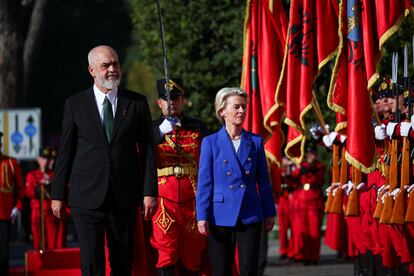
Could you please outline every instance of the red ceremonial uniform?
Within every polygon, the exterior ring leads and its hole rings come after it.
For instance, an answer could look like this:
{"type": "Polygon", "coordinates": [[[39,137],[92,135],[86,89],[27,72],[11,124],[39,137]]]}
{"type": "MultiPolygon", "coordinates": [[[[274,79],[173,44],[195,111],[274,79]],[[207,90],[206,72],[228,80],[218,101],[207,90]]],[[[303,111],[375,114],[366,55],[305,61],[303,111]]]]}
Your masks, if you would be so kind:
{"type": "MultiPolygon", "coordinates": [[[[15,208],[22,209],[22,205],[21,201],[24,196],[24,187],[21,174],[21,170],[16,160],[16,159],[4,155],[0,155],[0,275],[8,275],[9,259],[9,249],[11,216],[12,210],[15,208]]],[[[15,218],[16,213],[13,211],[15,218]]]]}
{"type": "MultiPolygon", "coordinates": [[[[153,230],[151,238],[151,243],[158,253],[157,268],[173,266],[180,260],[185,269],[193,271],[200,271],[202,264],[202,254],[206,247],[206,239],[198,231],[195,213],[195,195],[197,187],[197,173],[202,134],[200,130],[202,126],[201,122],[185,117],[181,119],[182,127],[162,137],[156,148],[158,177],[158,186],[159,196],[158,209],[152,219],[153,225],[153,230]]],[[[156,132],[163,119],[154,122],[156,132]]]]}
{"type": "Polygon", "coordinates": [[[1,168],[0,175],[0,220],[10,220],[10,215],[13,208],[16,207],[22,210],[22,205],[21,201],[24,196],[24,187],[21,172],[20,166],[18,164],[16,159],[4,155],[0,155],[0,164],[1,168]]]}
{"type": "Polygon", "coordinates": [[[298,189],[299,183],[299,178],[291,174],[294,169],[294,165],[284,166],[282,173],[282,181],[281,190],[277,207],[278,218],[279,232],[279,237],[280,245],[279,252],[281,256],[287,256],[292,257],[293,253],[293,231],[294,225],[293,221],[294,213],[292,206],[293,192],[298,189]],[[288,234],[289,228],[291,233],[290,238],[288,234]]]}
{"type": "Polygon", "coordinates": [[[323,164],[316,160],[311,164],[304,162],[301,163],[301,168],[297,170],[300,175],[300,182],[302,186],[298,191],[297,197],[298,203],[298,215],[300,219],[299,231],[300,235],[298,238],[301,245],[300,253],[297,257],[297,259],[307,261],[315,262],[319,261],[320,253],[321,228],[323,215],[324,201],[321,187],[324,185],[325,168],[323,164]]]}
{"type": "Polygon", "coordinates": [[[328,212],[326,222],[326,230],[325,234],[324,243],[332,249],[342,254],[347,254],[347,228],[345,219],[343,214],[329,213],[328,212]]]}
{"type": "Polygon", "coordinates": [[[43,172],[39,169],[28,172],[26,179],[26,189],[25,194],[30,199],[32,232],[33,238],[33,245],[34,249],[40,249],[41,224],[40,205],[40,185],[44,185],[45,191],[43,203],[45,230],[45,248],[50,249],[63,248],[63,241],[62,237],[59,237],[59,231],[61,231],[61,221],[53,215],[51,208],[51,203],[48,183],[50,183],[54,173],[50,171],[46,172],[43,172]]]}
{"type": "MultiPolygon", "coordinates": [[[[382,241],[383,248],[382,257],[384,267],[398,268],[400,263],[408,263],[411,261],[409,240],[408,233],[406,229],[405,225],[395,224],[380,224],[379,228],[382,241]]],[[[395,128],[394,132],[393,139],[398,139],[400,144],[402,144],[401,142],[400,123],[395,128]]],[[[398,170],[402,169],[398,165],[398,170]]],[[[398,179],[398,188],[400,184],[398,179]]]]}

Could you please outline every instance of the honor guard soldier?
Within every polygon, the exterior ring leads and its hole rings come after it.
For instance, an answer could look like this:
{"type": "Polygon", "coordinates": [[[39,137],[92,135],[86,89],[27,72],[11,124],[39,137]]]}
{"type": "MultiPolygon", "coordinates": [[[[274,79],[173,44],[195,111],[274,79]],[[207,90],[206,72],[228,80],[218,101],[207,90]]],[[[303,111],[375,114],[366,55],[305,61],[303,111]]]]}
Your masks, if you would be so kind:
{"type": "Polygon", "coordinates": [[[26,178],[26,189],[25,194],[30,199],[31,215],[31,225],[33,240],[33,249],[53,249],[63,247],[57,245],[59,225],[62,223],[53,214],[51,210],[50,189],[50,184],[54,175],[53,171],[49,169],[49,161],[51,158],[51,150],[49,147],[45,147],[39,150],[39,154],[37,161],[39,168],[35,170],[28,172],[26,178]],[[43,208],[43,226],[41,220],[41,208],[43,208]],[[42,227],[44,227],[43,245],[41,239],[42,235],[42,227]],[[41,198],[43,198],[43,206],[41,206],[41,198]]]}
{"type": "Polygon", "coordinates": [[[317,264],[320,256],[320,245],[322,220],[323,216],[324,202],[322,188],[324,184],[325,168],[323,164],[316,159],[316,145],[307,146],[305,159],[300,165],[296,171],[300,176],[301,187],[298,192],[297,196],[298,204],[298,215],[301,220],[299,233],[300,244],[302,244],[301,251],[296,257],[297,260],[303,260],[307,264],[317,264]]]}
{"type": "Polygon", "coordinates": [[[296,167],[295,163],[294,163],[284,156],[282,159],[282,168],[281,177],[282,181],[280,194],[279,197],[279,201],[277,205],[278,216],[279,232],[279,238],[280,244],[279,251],[281,260],[286,259],[289,255],[289,257],[293,257],[294,253],[294,249],[293,244],[295,238],[293,234],[295,226],[294,221],[295,212],[294,208],[295,204],[295,199],[294,192],[298,189],[299,185],[299,177],[292,175],[292,173],[296,167]],[[290,237],[288,235],[290,229],[290,237]]]}
{"type": "MultiPolygon", "coordinates": [[[[0,275],[8,275],[9,259],[9,247],[11,222],[15,220],[20,209],[22,209],[22,205],[21,201],[24,196],[24,186],[22,178],[21,171],[16,159],[9,157],[0,152],[0,164],[1,168],[0,173],[0,275]]],[[[4,133],[0,132],[0,140],[2,137],[4,133]]],[[[0,148],[2,147],[2,143],[0,141],[0,148]]]]}
{"type": "Polygon", "coordinates": [[[167,88],[165,80],[157,80],[157,88],[159,97],[157,101],[162,113],[161,118],[153,122],[154,137],[156,145],[159,199],[157,213],[152,217],[153,231],[151,238],[151,242],[158,254],[156,265],[158,275],[173,275],[177,270],[179,275],[198,275],[202,265],[202,256],[206,248],[206,239],[198,232],[195,211],[195,197],[197,186],[197,175],[201,141],[207,131],[202,122],[188,117],[183,114],[184,101],[184,92],[182,80],[169,78],[170,104],[167,99],[167,88]],[[176,267],[180,261],[181,268],[176,267]]]}

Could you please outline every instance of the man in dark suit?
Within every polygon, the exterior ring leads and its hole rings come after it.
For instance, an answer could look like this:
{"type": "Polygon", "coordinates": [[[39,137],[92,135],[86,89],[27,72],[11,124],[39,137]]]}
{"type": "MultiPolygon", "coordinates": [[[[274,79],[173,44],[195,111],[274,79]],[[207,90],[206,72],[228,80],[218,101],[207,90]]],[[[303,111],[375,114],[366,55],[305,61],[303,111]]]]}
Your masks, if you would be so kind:
{"type": "Polygon", "coordinates": [[[147,101],[144,96],[118,87],[121,75],[119,60],[116,52],[108,46],[97,46],[88,53],[89,72],[94,79],[94,86],[67,99],[65,103],[60,151],[56,164],[55,178],[52,184],[52,209],[55,216],[61,217],[64,209],[64,202],[68,200],[78,234],[81,254],[81,265],[82,275],[105,275],[104,241],[106,236],[112,275],[131,275],[132,243],[138,204],[143,203],[144,218],[149,220],[157,208],[157,183],[151,117],[147,101]]]}

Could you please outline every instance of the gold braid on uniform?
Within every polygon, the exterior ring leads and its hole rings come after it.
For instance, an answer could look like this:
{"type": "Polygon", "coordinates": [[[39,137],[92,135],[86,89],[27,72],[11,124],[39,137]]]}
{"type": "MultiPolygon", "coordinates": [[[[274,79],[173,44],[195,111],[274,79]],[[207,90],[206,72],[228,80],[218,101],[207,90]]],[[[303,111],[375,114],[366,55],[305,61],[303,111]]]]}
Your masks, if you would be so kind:
{"type": "Polygon", "coordinates": [[[161,198],[160,204],[161,208],[161,212],[157,218],[155,222],[161,229],[164,233],[165,234],[167,233],[173,222],[175,222],[175,220],[169,215],[165,209],[163,198],[161,198]]]}
{"type": "MultiPolygon", "coordinates": [[[[14,184],[13,180],[11,183],[8,182],[9,178],[9,171],[6,162],[2,162],[2,168],[1,166],[2,174],[2,182],[3,184],[1,188],[0,187],[0,192],[7,193],[12,193],[14,188],[14,184]]],[[[14,167],[12,162],[11,159],[8,159],[8,164],[9,162],[12,174],[13,176],[14,174],[14,167]]]]}
{"type": "Polygon", "coordinates": [[[192,156],[183,150],[179,145],[175,144],[173,140],[167,135],[165,135],[165,138],[167,142],[171,148],[177,151],[177,153],[181,155],[185,158],[190,161],[191,164],[195,167],[196,167],[196,163],[192,156]]]}
{"type": "Polygon", "coordinates": [[[196,236],[198,233],[198,229],[196,223],[196,212],[195,199],[193,199],[193,207],[192,216],[189,222],[186,226],[187,230],[191,233],[193,237],[197,237],[196,236]]]}
{"type": "Polygon", "coordinates": [[[167,181],[166,177],[162,177],[162,178],[158,180],[158,185],[164,185],[168,182],[167,181]]]}
{"type": "Polygon", "coordinates": [[[191,183],[191,185],[193,189],[194,194],[196,194],[197,186],[197,179],[196,181],[195,176],[191,175],[188,176],[188,177],[191,183]]]}
{"type": "Polygon", "coordinates": [[[381,154],[380,158],[377,159],[376,166],[383,177],[385,177],[386,172],[385,169],[384,159],[383,161],[384,156],[382,155],[381,154]]]}

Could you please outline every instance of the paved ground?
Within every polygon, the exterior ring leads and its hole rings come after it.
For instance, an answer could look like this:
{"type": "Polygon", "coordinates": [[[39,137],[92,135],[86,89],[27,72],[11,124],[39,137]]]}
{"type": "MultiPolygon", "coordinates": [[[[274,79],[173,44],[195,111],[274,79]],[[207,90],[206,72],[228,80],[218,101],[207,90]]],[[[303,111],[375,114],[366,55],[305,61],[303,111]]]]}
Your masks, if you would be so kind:
{"type": "Polygon", "coordinates": [[[340,276],[354,275],[354,270],[353,263],[349,261],[345,261],[337,262],[336,257],[336,253],[322,244],[321,255],[321,259],[318,265],[304,266],[303,264],[295,263],[291,263],[287,260],[279,261],[278,246],[278,240],[270,240],[269,243],[268,264],[264,275],[271,276],[275,275],[280,276],[290,275],[295,276],[295,275],[308,276],[333,276],[331,275],[340,276]]]}
{"type": "MultiPolygon", "coordinates": [[[[278,247],[278,239],[273,239],[269,241],[268,265],[265,271],[265,275],[270,276],[276,275],[279,276],[293,276],[297,275],[314,276],[320,276],[329,275],[342,276],[353,275],[353,262],[336,262],[336,253],[322,244],[321,255],[321,260],[318,265],[308,266],[304,266],[303,264],[293,263],[293,264],[286,260],[279,260],[278,247]]],[[[24,252],[29,249],[31,249],[31,245],[26,243],[16,242],[11,245],[11,258],[10,263],[11,267],[19,267],[23,268],[24,264],[24,252]]],[[[72,243],[72,247],[77,245],[72,243]]]]}

